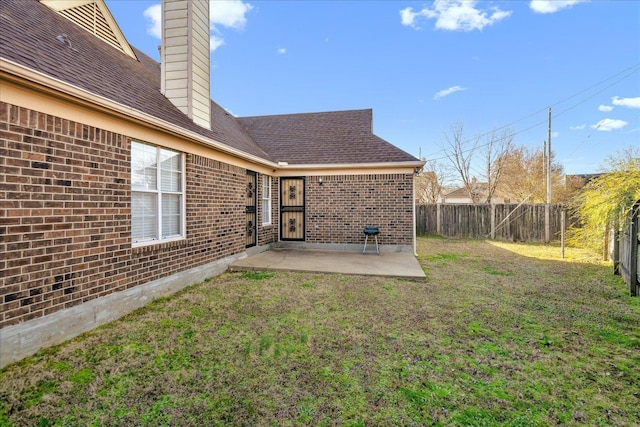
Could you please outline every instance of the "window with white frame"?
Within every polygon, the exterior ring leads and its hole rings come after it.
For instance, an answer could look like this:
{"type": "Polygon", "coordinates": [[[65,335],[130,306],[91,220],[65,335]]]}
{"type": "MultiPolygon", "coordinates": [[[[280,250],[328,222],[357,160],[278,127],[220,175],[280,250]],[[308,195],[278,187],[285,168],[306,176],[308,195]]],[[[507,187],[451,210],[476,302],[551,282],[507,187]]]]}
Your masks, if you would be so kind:
{"type": "Polygon", "coordinates": [[[271,176],[262,175],[262,201],[261,205],[262,215],[262,225],[271,225],[271,176]]]}
{"type": "Polygon", "coordinates": [[[131,173],[132,199],[131,206],[132,228],[132,240],[133,244],[175,239],[184,237],[184,162],[182,153],[167,149],[133,141],[131,151],[131,173]]]}

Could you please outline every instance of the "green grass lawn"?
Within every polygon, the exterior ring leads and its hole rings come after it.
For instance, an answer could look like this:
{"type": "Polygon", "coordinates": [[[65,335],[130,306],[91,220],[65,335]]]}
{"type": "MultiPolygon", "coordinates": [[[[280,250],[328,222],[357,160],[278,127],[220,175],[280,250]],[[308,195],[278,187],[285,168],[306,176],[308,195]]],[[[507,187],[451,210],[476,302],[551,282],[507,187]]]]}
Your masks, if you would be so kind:
{"type": "Polygon", "coordinates": [[[540,425],[639,425],[640,417],[640,298],[630,298],[621,280],[611,274],[612,268],[575,249],[567,250],[567,260],[561,260],[559,247],[420,237],[418,245],[419,260],[427,275],[426,283],[382,278],[292,273],[228,273],[192,287],[170,298],[160,300],[126,317],[0,371],[0,425],[307,425],[540,425]]]}

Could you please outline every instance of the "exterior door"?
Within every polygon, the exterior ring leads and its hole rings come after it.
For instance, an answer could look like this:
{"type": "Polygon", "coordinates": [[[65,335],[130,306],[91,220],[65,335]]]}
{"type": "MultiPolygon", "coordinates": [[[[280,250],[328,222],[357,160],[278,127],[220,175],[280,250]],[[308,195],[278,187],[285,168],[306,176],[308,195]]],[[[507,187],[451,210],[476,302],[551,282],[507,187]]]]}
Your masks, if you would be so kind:
{"type": "Polygon", "coordinates": [[[281,203],[280,210],[281,215],[280,220],[281,233],[280,235],[282,240],[305,241],[305,181],[303,177],[298,178],[281,178],[280,183],[280,199],[281,203]]]}
{"type": "Polygon", "coordinates": [[[257,179],[256,172],[251,171],[247,171],[246,179],[245,200],[246,210],[245,208],[246,216],[246,247],[251,247],[257,245],[257,211],[256,206],[257,194],[257,179]]]}

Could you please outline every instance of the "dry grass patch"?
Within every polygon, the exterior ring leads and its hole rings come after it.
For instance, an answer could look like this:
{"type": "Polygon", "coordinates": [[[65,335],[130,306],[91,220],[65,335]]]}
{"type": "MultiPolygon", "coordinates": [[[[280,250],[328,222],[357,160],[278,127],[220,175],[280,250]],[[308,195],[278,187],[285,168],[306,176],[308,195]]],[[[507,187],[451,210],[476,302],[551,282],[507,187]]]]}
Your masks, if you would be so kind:
{"type": "Polygon", "coordinates": [[[559,248],[538,245],[494,244],[482,241],[420,238],[418,247],[420,261],[429,278],[426,283],[369,277],[270,272],[228,273],[197,285],[60,346],[48,349],[0,372],[0,424],[17,425],[515,425],[592,424],[631,426],[640,423],[640,346],[639,342],[640,302],[626,296],[623,284],[603,264],[559,260],[559,248]]]}

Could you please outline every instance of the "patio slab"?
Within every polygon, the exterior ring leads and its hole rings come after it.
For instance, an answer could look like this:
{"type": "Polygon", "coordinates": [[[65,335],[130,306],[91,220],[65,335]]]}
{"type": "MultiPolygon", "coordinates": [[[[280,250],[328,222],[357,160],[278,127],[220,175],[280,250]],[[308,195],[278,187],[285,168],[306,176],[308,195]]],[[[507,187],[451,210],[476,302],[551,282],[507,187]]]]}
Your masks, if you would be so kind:
{"type": "Polygon", "coordinates": [[[354,275],[379,276],[425,281],[426,276],[415,256],[411,253],[399,252],[382,252],[378,255],[374,254],[365,254],[361,252],[301,249],[273,249],[233,262],[228,268],[232,271],[254,271],[267,270],[324,273],[336,273],[354,275]]]}

